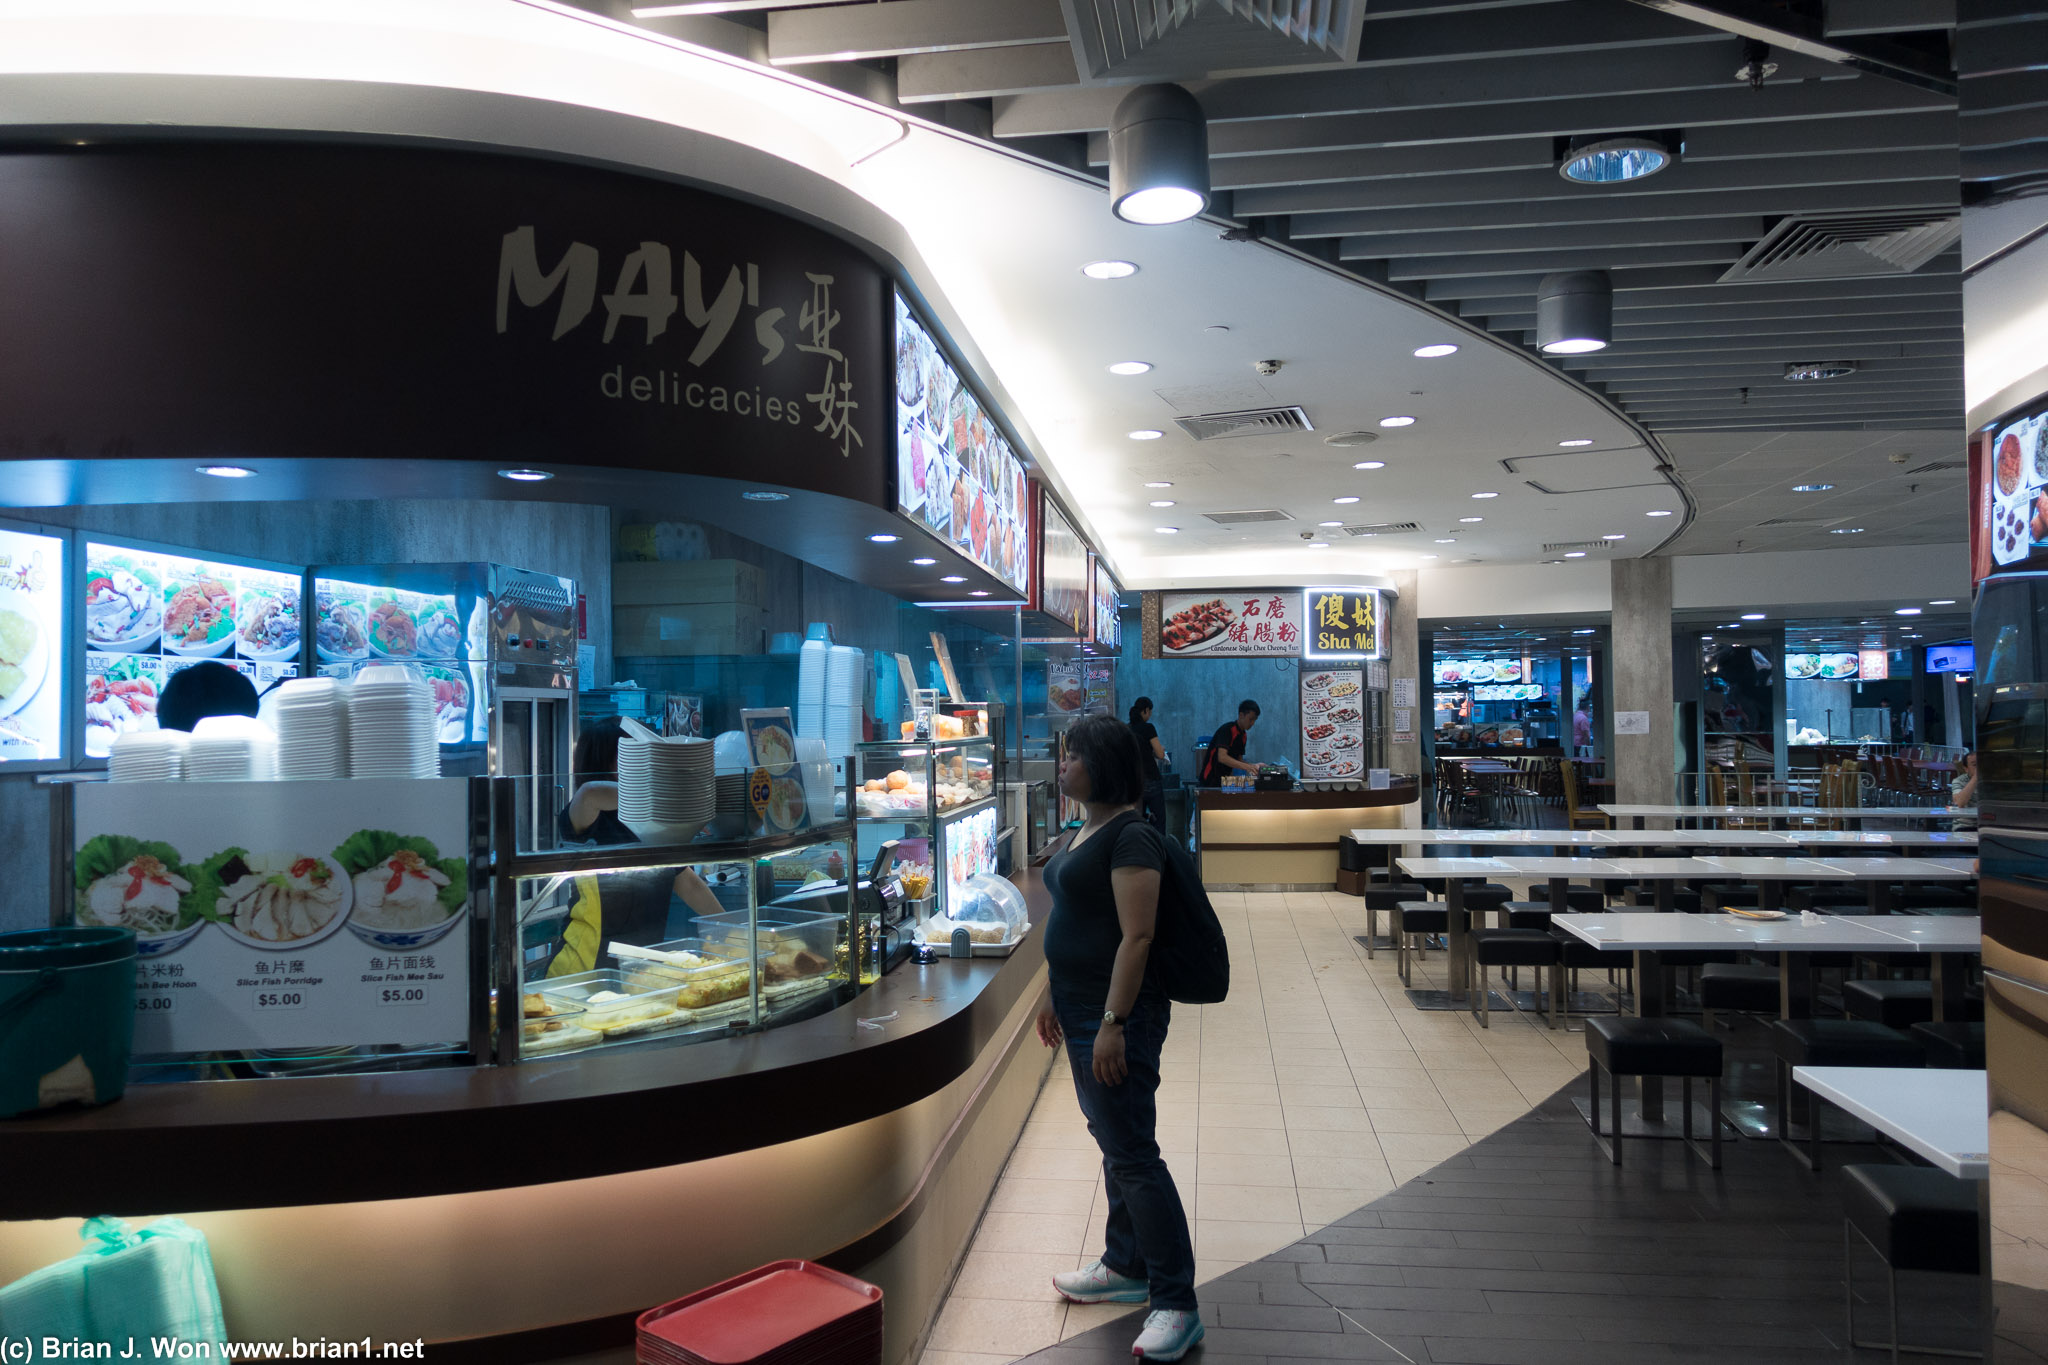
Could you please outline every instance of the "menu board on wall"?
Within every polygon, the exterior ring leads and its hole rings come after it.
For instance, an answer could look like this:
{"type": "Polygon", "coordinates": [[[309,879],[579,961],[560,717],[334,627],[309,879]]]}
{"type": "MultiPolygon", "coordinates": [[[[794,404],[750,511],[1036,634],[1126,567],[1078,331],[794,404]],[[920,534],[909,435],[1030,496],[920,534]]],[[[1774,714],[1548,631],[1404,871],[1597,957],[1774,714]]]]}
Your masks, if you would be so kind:
{"type": "Polygon", "coordinates": [[[1304,655],[1305,659],[1356,660],[1380,659],[1383,651],[1384,598],[1379,591],[1336,587],[1306,588],[1302,593],[1306,629],[1304,655]]]}
{"type": "Polygon", "coordinates": [[[1433,665],[1433,681],[1438,688],[1471,684],[1515,683],[1521,681],[1524,673],[1523,662],[1518,658],[1439,659],[1433,665]]]}
{"type": "Polygon", "coordinates": [[[1086,712],[1090,715],[1110,715],[1115,713],[1115,661],[1106,659],[1088,659],[1083,663],[1086,697],[1086,712]]]}
{"type": "Polygon", "coordinates": [[[1785,659],[1785,676],[1792,680],[1858,680],[1861,676],[1862,655],[1860,651],[1842,651],[1831,653],[1809,654],[1786,654],[1785,659]]]}
{"type": "Polygon", "coordinates": [[[1490,684],[1473,686],[1471,699],[1476,702],[1521,701],[1541,699],[1546,691],[1541,684],[1490,684]]]}
{"type": "Polygon", "coordinates": [[[1300,657],[1302,646],[1302,597],[1299,589],[1242,589],[1195,593],[1165,592],[1158,594],[1156,639],[1148,639],[1148,657],[1172,658],[1225,657],[1300,657]]]}
{"type": "Polygon", "coordinates": [[[62,701],[67,542],[63,537],[0,528],[0,768],[34,762],[51,762],[63,758],[62,701]]]}
{"type": "Polygon", "coordinates": [[[157,700],[170,675],[200,662],[215,661],[245,674],[260,694],[274,682],[299,675],[302,574],[297,570],[220,556],[196,556],[88,540],[85,549],[85,692],[86,752],[89,757],[105,758],[118,734],[157,728],[157,700]]]}
{"type": "Polygon", "coordinates": [[[1022,595],[1028,590],[1030,489],[1022,462],[899,291],[895,296],[897,449],[897,509],[942,538],[1022,595]]]}
{"type": "Polygon", "coordinates": [[[81,784],[77,790],[74,829],[74,921],[129,928],[137,933],[136,1053],[446,1043],[467,1038],[469,1005],[469,877],[463,856],[468,796],[467,779],[206,783],[203,800],[168,800],[160,783],[81,784]]]}
{"type": "Polygon", "coordinates": [[[2037,566],[2032,563],[2037,557],[2048,558],[2048,413],[2009,419],[1993,431],[1987,456],[1972,461],[1979,485],[1976,498],[1979,521],[1974,534],[1990,563],[1978,563],[1983,572],[1999,572],[2037,566]]]}
{"type": "Polygon", "coordinates": [[[400,589],[387,585],[320,577],[314,579],[314,642],[319,676],[348,677],[374,664],[399,663],[417,666],[433,688],[440,743],[449,746],[483,737],[472,728],[471,701],[478,689],[480,666],[474,671],[468,660],[483,651],[480,634],[474,650],[464,651],[469,634],[482,631],[481,603],[474,605],[468,631],[460,621],[455,592],[433,593],[400,589]]]}
{"type": "Polygon", "coordinates": [[[1080,660],[1053,660],[1047,662],[1047,714],[1056,721],[1062,717],[1070,720],[1086,713],[1087,694],[1083,669],[1080,660]]]}
{"type": "Polygon", "coordinates": [[[1300,674],[1303,777],[1311,779],[1356,778],[1364,772],[1364,716],[1363,673],[1359,668],[1319,668],[1305,662],[1300,674]]]}
{"type": "Polygon", "coordinates": [[[1098,555],[1093,560],[1093,640],[1099,646],[1114,650],[1121,648],[1120,586],[1098,555]]]}
{"type": "Polygon", "coordinates": [[[1040,491],[1041,543],[1039,610],[1079,636],[1085,633],[1089,624],[1090,600],[1089,553],[1082,538],[1041,486],[1040,491]]]}

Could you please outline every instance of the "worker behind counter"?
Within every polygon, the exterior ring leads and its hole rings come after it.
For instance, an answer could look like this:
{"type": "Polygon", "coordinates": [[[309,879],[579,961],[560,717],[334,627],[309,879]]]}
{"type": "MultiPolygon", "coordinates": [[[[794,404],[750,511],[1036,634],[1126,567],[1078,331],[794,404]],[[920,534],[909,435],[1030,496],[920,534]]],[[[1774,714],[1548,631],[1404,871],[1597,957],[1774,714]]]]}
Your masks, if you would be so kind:
{"type": "Polygon", "coordinates": [[[1248,698],[1240,703],[1236,720],[1219,727],[1212,736],[1200,776],[1201,786],[1218,788],[1227,774],[1234,771],[1250,775],[1256,773],[1256,765],[1244,761],[1249,731],[1258,719],[1261,709],[1256,701],[1248,698]]]}

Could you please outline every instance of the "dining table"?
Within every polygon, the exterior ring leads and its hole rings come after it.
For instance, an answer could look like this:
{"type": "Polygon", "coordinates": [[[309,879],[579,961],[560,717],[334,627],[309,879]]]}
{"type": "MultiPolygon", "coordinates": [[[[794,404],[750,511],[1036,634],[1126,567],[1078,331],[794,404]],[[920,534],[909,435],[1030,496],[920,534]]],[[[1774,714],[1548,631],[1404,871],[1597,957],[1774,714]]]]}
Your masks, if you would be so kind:
{"type": "Polygon", "coordinates": [[[1922,849],[1974,854],[1979,840],[1976,831],[1859,831],[1837,830],[1787,831],[1706,829],[1694,830],[1597,830],[1466,828],[1454,827],[1430,829],[1352,829],[1350,835],[1359,845],[1383,847],[1449,845],[1516,847],[1585,848],[1617,852],[1665,848],[1826,849],[1905,850],[1922,849]]]}
{"type": "Polygon", "coordinates": [[[1632,820],[1635,829],[1642,829],[1644,819],[1657,818],[1703,820],[1755,820],[1780,823],[1792,820],[1835,819],[1861,822],[1864,818],[1912,821],[1950,820],[1960,818],[1974,819],[1978,813],[1974,807],[1926,806],[1845,806],[1681,805],[1604,803],[1595,807],[1612,818],[1632,820]]]}

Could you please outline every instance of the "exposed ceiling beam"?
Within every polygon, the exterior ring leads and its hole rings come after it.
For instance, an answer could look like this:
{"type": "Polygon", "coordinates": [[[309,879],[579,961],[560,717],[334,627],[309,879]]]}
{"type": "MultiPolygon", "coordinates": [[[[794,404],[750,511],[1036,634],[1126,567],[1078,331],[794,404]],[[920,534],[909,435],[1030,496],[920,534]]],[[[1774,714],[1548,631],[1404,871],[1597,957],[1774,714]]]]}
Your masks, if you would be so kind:
{"type": "Polygon", "coordinates": [[[1955,68],[1944,58],[1937,58],[1918,48],[1884,38],[1829,38],[1820,22],[1763,0],[1714,0],[1711,4],[1696,0],[1632,0],[1640,6],[1747,39],[1763,42],[1775,49],[1795,52],[1952,97],[1956,94],[1955,68]]]}
{"type": "MultiPolygon", "coordinates": [[[[1685,310],[1683,315],[1710,315],[1729,310],[1757,309],[1759,316],[1769,316],[1774,309],[1788,310],[1786,316],[1800,309],[1859,311],[1898,309],[1954,308],[1961,297],[1960,276],[1924,269],[1911,275],[1816,281],[1785,281],[1768,284],[1721,284],[1707,279],[1700,288],[1623,286],[1629,275],[1618,275],[1614,303],[1617,316],[1631,310],[1685,310]]],[[[1525,290],[1463,299],[1459,305],[1464,315],[1527,314],[1533,318],[1534,279],[1525,290]]]]}
{"type": "Polygon", "coordinates": [[[1856,420],[1830,421],[1792,421],[1770,418],[1742,421],[1734,421],[1718,418],[1705,418],[1681,422],[1659,422],[1652,429],[1661,432],[1712,432],[1765,431],[1886,430],[1941,431],[1952,425],[1952,419],[1944,417],[1929,417],[1922,419],[1899,419],[1869,422],[1856,420]]]}
{"type": "Polygon", "coordinates": [[[1969,73],[1973,81],[1984,77],[2038,71],[2048,66],[2048,26],[2031,17],[2016,19],[2012,22],[1961,25],[1957,33],[1955,54],[1958,69],[1969,73]]]}
{"type": "Polygon", "coordinates": [[[1058,0],[882,0],[876,3],[839,7],[773,11],[768,16],[769,63],[779,66],[834,61],[851,61],[978,48],[996,48],[1066,40],[1067,28],[1058,0]]]}
{"type": "Polygon", "coordinates": [[[1732,265],[1746,251],[1746,243],[1729,242],[1651,247],[1603,248],[1592,250],[1421,257],[1388,261],[1387,270],[1389,281],[1442,279],[1460,276],[1493,276],[1522,273],[1533,269],[1548,271],[1593,270],[1623,267],[1669,266],[1703,264],[1732,265]]]}
{"type": "MultiPolygon", "coordinates": [[[[1740,324],[1756,321],[1804,318],[1838,320],[1843,326],[1855,326],[1863,318],[1931,314],[1960,318],[1959,291],[1955,296],[1907,295],[1898,298],[1848,299],[1775,302],[1758,300],[1709,306],[1675,305],[1634,308],[1621,307],[1618,295],[1613,316],[1617,326],[1652,319],[1676,325],[1740,324]]],[[[1460,306],[1460,317],[1486,319],[1487,325],[1499,330],[1525,330],[1535,327],[1536,315],[1529,299],[1513,301],[1501,300],[1499,307],[1474,307],[1469,302],[1460,306]]]]}
{"type": "Polygon", "coordinates": [[[2007,109],[2048,104],[2048,70],[2026,70],[1982,77],[1966,76],[1961,103],[1972,116],[2007,109]]]}
{"type": "MultiPolygon", "coordinates": [[[[1608,395],[1624,402],[1635,402],[1675,395],[1719,395],[1727,399],[1735,399],[1742,387],[1757,389],[1785,382],[1776,376],[1761,376],[1737,381],[1725,379],[1687,383],[1661,383],[1635,381],[1607,386],[1608,395]]],[[[1867,382],[1835,389],[1847,381],[1829,381],[1828,388],[1852,399],[1887,392],[1903,392],[1937,397],[1962,395],[1962,385],[1959,377],[1941,375],[1929,372],[1918,375],[1904,374],[1874,377],[1867,382]]]]}
{"type": "MultiPolygon", "coordinates": [[[[1781,383],[1784,361],[1737,358],[1705,363],[1693,371],[1675,373],[1663,366],[1633,365],[1621,362],[1600,366],[1570,366],[1569,370],[1622,389],[1634,385],[1723,380],[1732,383],[1770,380],[1781,383]]],[[[1962,371],[1959,349],[1952,347],[1942,354],[1898,357],[1896,347],[1862,347],[1867,351],[1883,351],[1882,355],[1853,355],[1832,351],[1824,358],[1854,359],[1860,364],[1855,380],[1880,377],[1939,375],[1960,379],[1962,371]]]]}
{"type": "MultiPolygon", "coordinates": [[[[1855,351],[1857,343],[1830,329],[1807,332],[1788,332],[1746,337],[1706,336],[1618,340],[1605,351],[1620,361],[1668,356],[1696,356],[1702,359],[1767,349],[1789,360],[1838,358],[1842,350],[1855,351]]],[[[1882,348],[1920,343],[1961,347],[1961,329],[1943,325],[1928,327],[1901,327],[1884,334],[1848,334],[1868,337],[1870,346],[1882,348]]],[[[1524,333],[1525,344],[1533,344],[1534,333],[1524,333]]]]}
{"type": "Polygon", "coordinates": [[[897,95],[900,103],[909,104],[1009,96],[1024,92],[1072,86],[1080,78],[1071,43],[1059,42],[905,55],[897,60],[897,95]]]}
{"type": "Polygon", "coordinates": [[[2048,114],[2041,105],[1977,115],[1972,115],[1959,119],[1958,137],[1964,147],[1983,148],[2035,141],[2048,135],[2048,114]]]}
{"type": "MultiPolygon", "coordinates": [[[[1962,157],[1962,179],[1973,182],[1991,182],[2014,177],[2038,175],[2048,170],[2048,139],[2029,143],[1986,150],[1966,149],[1962,157]]],[[[2048,138],[2048,130],[2044,130],[2044,138],[2048,138]]]]}
{"type": "Polygon", "coordinates": [[[1728,192],[1712,196],[1646,194],[1593,200],[1550,200],[1293,215],[1288,229],[1293,237],[1373,235],[1436,229],[1448,232],[1468,228],[1540,227],[1603,222],[1651,221],[1707,216],[1741,216],[1899,208],[1954,208],[1959,200],[1959,185],[1953,175],[1936,179],[1878,184],[1806,187],[1728,192]]]}
{"type": "MultiPolygon", "coordinates": [[[[1619,185],[1591,186],[1568,181],[1550,169],[1244,190],[1234,197],[1235,214],[1258,216],[1477,204],[1554,202],[1624,205],[1634,199],[1713,195],[1769,189],[1871,184],[1949,178],[1958,174],[1959,156],[1953,146],[1945,150],[1675,165],[1657,175],[1619,185]]],[[[1700,211],[1726,216],[1711,203],[1702,203],[1700,211]]]]}
{"type": "MultiPolygon", "coordinates": [[[[1754,319],[1705,322],[1694,321],[1632,324],[1618,321],[1613,330],[1617,345],[1634,340],[1746,336],[1767,340],[1786,334],[1811,334],[1815,329],[1815,320],[1810,318],[1754,319]]],[[[1881,332],[1923,331],[1932,328],[1944,328],[1960,336],[1963,320],[1960,313],[1934,313],[1828,319],[1832,330],[1841,335],[1881,332]]]]}
{"type": "MultiPolygon", "coordinates": [[[[1781,371],[1784,363],[1817,358],[1865,361],[1900,360],[1921,363],[1955,363],[1959,368],[1962,349],[1959,339],[1906,342],[1871,341],[1865,342],[1846,341],[1830,335],[1817,347],[1789,344],[1782,338],[1772,342],[1776,355],[1763,363],[1775,365],[1781,371]]],[[[1617,382],[1632,372],[1640,376],[1680,367],[1690,373],[1719,373],[1715,366],[1728,366],[1738,369],[1757,364],[1760,357],[1741,355],[1741,348],[1691,352],[1649,352],[1633,346],[1624,352],[1610,350],[1605,364],[1560,366],[1567,373],[1601,382],[1617,382]]]]}
{"type": "Polygon", "coordinates": [[[1957,19],[1956,0],[1826,0],[1824,26],[1828,37],[1848,37],[1955,27],[1957,19]]]}
{"type": "Polygon", "coordinates": [[[1620,225],[1590,224],[1556,228],[1516,229],[1499,232],[1471,231],[1452,235],[1424,232],[1341,239],[1339,256],[1346,259],[1383,259],[1453,251],[1461,255],[1707,243],[1755,242],[1766,233],[1763,217],[1733,218],[1718,217],[1620,225]]]}

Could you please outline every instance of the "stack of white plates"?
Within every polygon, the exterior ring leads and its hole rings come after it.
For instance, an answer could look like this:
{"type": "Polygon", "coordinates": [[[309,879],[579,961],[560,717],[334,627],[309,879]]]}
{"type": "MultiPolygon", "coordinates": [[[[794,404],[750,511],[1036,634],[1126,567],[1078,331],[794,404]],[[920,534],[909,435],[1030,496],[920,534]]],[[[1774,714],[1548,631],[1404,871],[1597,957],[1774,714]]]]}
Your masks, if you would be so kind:
{"type": "Polygon", "coordinates": [[[385,777],[433,778],[439,776],[439,748],[432,688],[423,675],[400,665],[373,665],[358,672],[347,697],[349,774],[353,778],[385,777]]]}
{"type": "Polygon", "coordinates": [[[825,714],[822,738],[830,755],[836,758],[852,753],[857,743],[864,737],[862,723],[866,686],[865,653],[858,648],[847,646],[832,646],[828,657],[825,696],[825,714]]]}
{"type": "Polygon", "coordinates": [[[714,779],[714,743],[699,738],[648,739],[622,739],[619,744],[619,820],[645,843],[679,843],[692,841],[716,813],[717,801],[714,779]]]}
{"type": "Polygon", "coordinates": [[[277,749],[275,735],[257,718],[235,715],[205,717],[196,724],[184,751],[184,779],[203,781],[268,781],[276,777],[277,749]]]}
{"type": "Polygon", "coordinates": [[[331,676],[289,680],[278,689],[274,704],[278,741],[278,776],[284,780],[328,780],[348,777],[350,768],[348,738],[348,684],[331,676]]]}
{"type": "Polygon", "coordinates": [[[178,780],[183,777],[184,758],[189,736],[180,730],[129,731],[116,736],[110,749],[108,780],[117,782],[178,780]]]}
{"type": "Polygon", "coordinates": [[[824,738],[826,692],[829,668],[828,660],[833,648],[822,640],[806,640],[799,649],[799,673],[797,733],[800,737],[824,738]]]}

